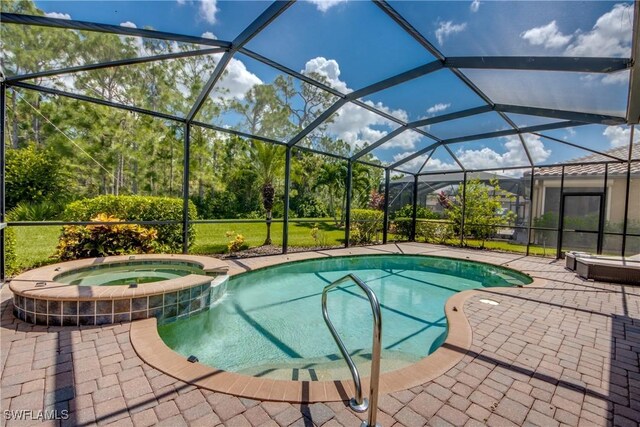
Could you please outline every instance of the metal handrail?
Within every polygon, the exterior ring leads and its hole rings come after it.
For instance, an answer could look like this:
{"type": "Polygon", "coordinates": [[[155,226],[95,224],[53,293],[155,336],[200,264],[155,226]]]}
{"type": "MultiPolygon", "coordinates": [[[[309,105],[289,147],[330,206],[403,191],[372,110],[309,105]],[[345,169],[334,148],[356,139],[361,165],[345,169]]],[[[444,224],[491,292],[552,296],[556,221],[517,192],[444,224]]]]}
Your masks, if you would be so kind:
{"type": "Polygon", "coordinates": [[[382,326],[380,304],[374,292],[356,276],[352,274],[349,274],[328,285],[323,289],[322,296],[322,311],[324,319],[350,370],[352,375],[355,387],[355,397],[350,399],[350,405],[352,409],[358,412],[364,412],[369,409],[368,421],[363,421],[360,427],[380,427],[376,423],[380,366],[381,340],[382,326]],[[359,371],[345,347],[330,319],[327,308],[327,292],[347,281],[352,281],[362,289],[366,295],[371,305],[373,317],[373,337],[370,382],[369,400],[363,398],[359,371]]]}

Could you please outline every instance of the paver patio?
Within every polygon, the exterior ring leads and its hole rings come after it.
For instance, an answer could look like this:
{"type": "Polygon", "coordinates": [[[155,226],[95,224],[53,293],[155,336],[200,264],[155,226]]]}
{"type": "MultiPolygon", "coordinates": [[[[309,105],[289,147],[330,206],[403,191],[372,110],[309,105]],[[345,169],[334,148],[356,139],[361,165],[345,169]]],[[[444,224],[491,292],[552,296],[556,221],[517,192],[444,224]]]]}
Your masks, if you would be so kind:
{"type": "MultiPolygon", "coordinates": [[[[232,264],[232,271],[245,270],[288,259],[356,253],[404,252],[463,258],[508,266],[548,280],[546,287],[512,288],[505,292],[485,289],[465,301],[464,311],[473,329],[472,348],[457,365],[444,375],[418,387],[381,396],[378,421],[382,426],[471,425],[509,426],[514,425],[606,425],[637,426],[640,419],[640,291],[637,287],[585,281],[563,268],[563,263],[555,260],[484,251],[468,250],[412,243],[238,260],[232,264]],[[483,297],[496,301],[499,305],[481,304],[483,297]]],[[[16,319],[12,314],[8,286],[2,286],[1,352],[2,426],[28,425],[209,426],[312,426],[358,426],[364,414],[355,414],[343,403],[292,404],[279,402],[261,402],[203,390],[179,381],[147,365],[136,354],[129,339],[129,324],[100,327],[47,327],[30,325],[16,319]],[[6,419],[24,410],[35,417],[42,410],[68,411],[68,420],[54,421],[6,419]]]]}

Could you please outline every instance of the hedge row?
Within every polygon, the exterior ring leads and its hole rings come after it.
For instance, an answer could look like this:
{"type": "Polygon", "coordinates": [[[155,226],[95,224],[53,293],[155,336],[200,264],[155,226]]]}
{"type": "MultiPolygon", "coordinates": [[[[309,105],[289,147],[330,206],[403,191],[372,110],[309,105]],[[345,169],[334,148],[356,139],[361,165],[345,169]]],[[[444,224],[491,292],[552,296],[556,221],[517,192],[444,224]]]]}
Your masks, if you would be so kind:
{"type": "MultiPolygon", "coordinates": [[[[106,195],[88,199],[83,199],[68,204],[63,214],[64,219],[68,221],[89,221],[101,214],[116,217],[122,220],[137,221],[182,221],[183,207],[183,199],[166,197],[138,196],[120,196],[106,195]]],[[[180,252],[182,248],[182,224],[171,224],[167,225],[152,225],[157,231],[157,242],[161,247],[161,251],[174,252],[180,252]]],[[[187,230],[190,247],[195,240],[195,227],[192,223],[187,230]]],[[[195,205],[190,201],[189,206],[189,219],[194,220],[198,217],[195,205]]]]}

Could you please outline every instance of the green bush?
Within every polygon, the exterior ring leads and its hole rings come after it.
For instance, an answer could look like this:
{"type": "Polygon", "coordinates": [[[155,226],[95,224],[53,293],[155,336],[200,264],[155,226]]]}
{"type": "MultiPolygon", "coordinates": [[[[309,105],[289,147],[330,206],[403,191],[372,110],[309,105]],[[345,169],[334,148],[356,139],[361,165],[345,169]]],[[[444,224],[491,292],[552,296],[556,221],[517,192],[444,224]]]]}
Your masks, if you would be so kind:
{"type": "MultiPolygon", "coordinates": [[[[403,240],[408,240],[411,236],[413,211],[413,207],[410,203],[393,213],[395,232],[396,236],[403,240]]],[[[439,219],[440,215],[432,211],[429,207],[417,206],[416,213],[416,218],[421,219],[439,219]]],[[[416,237],[418,234],[418,225],[416,225],[416,237]]]]}
{"type": "MultiPolygon", "coordinates": [[[[439,219],[442,217],[437,213],[433,212],[430,208],[421,206],[417,206],[416,213],[416,218],[429,219],[439,219]]],[[[391,215],[392,219],[399,218],[413,218],[413,204],[407,204],[402,207],[391,215]]]]}
{"type": "Polygon", "coordinates": [[[236,218],[238,213],[234,211],[236,200],[235,196],[231,193],[223,191],[218,192],[210,192],[203,197],[191,196],[191,200],[196,206],[199,218],[205,219],[236,218]]]}
{"type": "MultiPolygon", "coordinates": [[[[117,196],[108,195],[87,199],[83,199],[70,203],[65,210],[64,218],[69,221],[89,221],[100,213],[131,221],[155,221],[182,220],[183,200],[178,198],[142,196],[117,196]]],[[[182,224],[170,224],[153,226],[157,231],[157,242],[159,246],[159,251],[179,252],[182,248],[182,224]]],[[[195,226],[191,224],[188,230],[189,246],[195,242],[195,226]]],[[[195,205],[190,201],[189,206],[189,219],[196,220],[197,213],[195,205]]]]}
{"type": "Polygon", "coordinates": [[[12,228],[4,228],[5,257],[6,275],[13,275],[18,269],[16,251],[16,239],[15,230],[12,228]]]}
{"type": "Polygon", "coordinates": [[[58,219],[64,210],[65,208],[65,204],[47,200],[38,203],[20,202],[6,215],[12,221],[44,221],[58,219]]]}
{"type": "Polygon", "coordinates": [[[383,216],[383,212],[378,210],[364,209],[353,209],[351,212],[351,217],[350,240],[352,244],[367,244],[375,241],[382,230],[383,216]]]}
{"type": "Polygon", "coordinates": [[[6,209],[13,209],[19,202],[36,203],[53,198],[61,199],[67,192],[67,180],[62,171],[58,156],[51,150],[37,148],[33,144],[24,148],[6,150],[6,209]]]}
{"type": "Polygon", "coordinates": [[[447,221],[441,220],[419,220],[416,225],[416,240],[421,237],[426,242],[430,243],[443,244],[454,237],[455,233],[453,228],[453,224],[447,221]]]}
{"type": "Polygon", "coordinates": [[[401,217],[397,217],[393,222],[396,237],[401,240],[409,240],[411,236],[412,222],[412,218],[401,217]]]}
{"type": "Polygon", "coordinates": [[[115,224],[101,224],[82,226],[65,226],[59,239],[56,256],[60,260],[65,261],[83,258],[102,257],[116,255],[151,253],[155,251],[157,238],[157,233],[155,229],[133,224],[118,224],[121,220],[115,217],[100,214],[91,221],[102,222],[111,222],[115,224]]]}

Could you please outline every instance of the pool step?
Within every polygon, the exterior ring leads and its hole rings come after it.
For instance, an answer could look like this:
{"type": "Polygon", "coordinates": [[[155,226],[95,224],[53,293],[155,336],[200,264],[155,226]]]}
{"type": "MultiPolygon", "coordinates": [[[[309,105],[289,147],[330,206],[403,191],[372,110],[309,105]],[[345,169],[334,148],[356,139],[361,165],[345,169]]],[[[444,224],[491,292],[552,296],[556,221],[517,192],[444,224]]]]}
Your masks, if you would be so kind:
{"type": "MultiPolygon", "coordinates": [[[[295,359],[285,362],[267,363],[237,371],[242,374],[265,378],[300,381],[321,381],[328,380],[351,379],[351,375],[346,363],[340,354],[332,354],[315,358],[295,359]]],[[[412,364],[418,361],[419,357],[400,352],[383,350],[381,360],[381,372],[396,370],[412,364]]],[[[371,354],[363,350],[359,350],[350,355],[363,377],[368,376],[371,368],[371,354]]]]}

